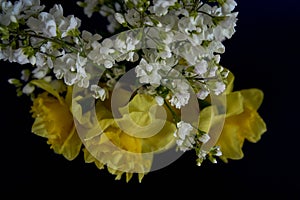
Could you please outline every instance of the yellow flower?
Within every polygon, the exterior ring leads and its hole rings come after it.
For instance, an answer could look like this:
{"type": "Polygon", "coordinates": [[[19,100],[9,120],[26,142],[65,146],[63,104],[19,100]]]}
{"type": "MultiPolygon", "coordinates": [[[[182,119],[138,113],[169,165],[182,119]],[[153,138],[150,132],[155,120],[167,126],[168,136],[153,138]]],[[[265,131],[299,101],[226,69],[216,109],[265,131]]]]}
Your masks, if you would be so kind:
{"type": "MultiPolygon", "coordinates": [[[[263,92],[260,90],[255,88],[232,92],[232,88],[234,78],[232,74],[230,74],[228,89],[226,92],[226,113],[224,125],[220,135],[217,141],[216,145],[220,146],[220,150],[222,151],[222,155],[220,157],[223,161],[227,163],[229,159],[241,159],[244,155],[242,149],[245,140],[255,143],[261,139],[262,134],[266,132],[266,124],[257,111],[259,108],[263,100],[263,92]]],[[[207,125],[214,126],[215,122],[213,121],[212,112],[212,105],[203,109],[200,113],[200,123],[199,127],[205,127],[207,131],[207,125]]]]}
{"type": "Polygon", "coordinates": [[[263,99],[263,94],[261,90],[257,89],[247,89],[238,91],[227,94],[227,110],[230,112],[227,112],[223,129],[217,143],[220,147],[222,152],[222,156],[220,157],[224,162],[228,162],[228,159],[240,159],[244,157],[242,150],[243,144],[246,138],[249,141],[254,143],[260,140],[262,134],[266,132],[266,125],[265,123],[258,113],[257,110],[261,104],[263,99]]]}
{"type": "Polygon", "coordinates": [[[77,134],[74,123],[72,114],[70,110],[70,98],[72,90],[71,88],[68,88],[67,94],[65,99],[59,96],[57,92],[53,90],[53,88],[45,82],[36,82],[34,83],[47,91],[40,94],[33,100],[33,105],[31,111],[35,120],[32,127],[32,132],[39,136],[44,137],[48,139],[47,143],[51,146],[55,153],[62,154],[66,159],[71,160],[78,156],[81,148],[82,143],[80,139],[77,134]],[[48,91],[50,92],[56,95],[50,95],[48,91]]]}
{"type": "Polygon", "coordinates": [[[175,143],[173,135],[176,129],[175,125],[171,120],[171,115],[166,108],[159,106],[156,102],[155,98],[149,95],[141,94],[136,94],[128,104],[119,108],[120,118],[114,118],[110,107],[110,98],[104,102],[98,101],[95,108],[99,125],[102,130],[94,129],[87,119],[91,119],[90,113],[83,114],[81,106],[75,104],[75,118],[80,120],[83,126],[87,127],[91,127],[91,131],[86,133],[84,137],[85,139],[84,159],[88,163],[94,162],[99,169],[103,169],[106,164],[109,173],[116,175],[116,180],[119,180],[123,174],[126,174],[127,183],[132,177],[134,173],[138,174],[140,183],[145,174],[150,171],[154,153],[166,150],[175,143]],[[161,109],[165,109],[166,115],[161,114],[161,109]],[[156,126],[160,126],[160,130],[155,130],[156,126]],[[165,119],[162,119],[163,115],[165,119]]]}

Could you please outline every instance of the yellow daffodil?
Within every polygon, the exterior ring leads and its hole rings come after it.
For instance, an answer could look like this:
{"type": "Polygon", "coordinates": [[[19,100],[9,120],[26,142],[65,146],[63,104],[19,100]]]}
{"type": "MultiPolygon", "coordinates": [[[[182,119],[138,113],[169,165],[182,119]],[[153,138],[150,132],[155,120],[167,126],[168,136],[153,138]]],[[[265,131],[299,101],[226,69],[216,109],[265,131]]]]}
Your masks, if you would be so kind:
{"type": "Polygon", "coordinates": [[[217,143],[221,148],[222,154],[221,159],[226,162],[228,162],[228,159],[240,159],[243,157],[243,153],[242,149],[245,138],[249,141],[254,143],[260,140],[261,136],[266,130],[266,126],[263,120],[258,113],[257,110],[261,104],[263,99],[263,94],[261,90],[257,89],[246,89],[234,92],[227,94],[227,109],[228,111],[225,119],[225,123],[221,134],[217,143]]]}
{"type": "Polygon", "coordinates": [[[47,138],[48,140],[47,142],[56,153],[61,154],[68,160],[73,160],[79,154],[81,147],[82,143],[76,131],[74,123],[72,114],[70,110],[70,98],[72,89],[70,87],[67,91],[67,94],[65,99],[59,96],[59,94],[46,82],[41,81],[37,81],[32,83],[34,84],[46,90],[47,91],[38,95],[33,101],[33,105],[31,111],[35,120],[32,127],[32,132],[39,136],[47,138]]]}
{"type": "MultiPolygon", "coordinates": [[[[143,94],[136,94],[128,104],[119,108],[120,118],[114,118],[109,104],[110,100],[103,101],[98,101],[95,108],[99,125],[101,128],[101,132],[95,132],[95,129],[91,128],[93,134],[87,133],[86,136],[88,136],[85,142],[86,147],[84,151],[86,163],[95,162],[96,166],[101,170],[106,165],[109,172],[115,175],[117,180],[121,178],[122,174],[126,174],[126,181],[129,181],[134,173],[138,174],[140,183],[145,173],[150,171],[154,153],[166,150],[175,143],[173,135],[176,129],[175,124],[171,120],[170,113],[161,114],[161,109],[166,109],[158,105],[154,97],[143,94]],[[156,126],[161,126],[159,130],[155,130],[156,126]],[[155,133],[150,131],[154,129],[155,133]],[[164,115],[165,119],[161,119],[164,115]]],[[[82,114],[82,109],[75,105],[77,109],[75,113],[76,117],[80,119],[85,125],[87,121],[82,114]]],[[[90,113],[85,113],[88,119],[90,119],[90,113]]]]}
{"type": "MultiPolygon", "coordinates": [[[[225,162],[228,162],[228,159],[241,159],[244,155],[242,149],[245,140],[249,141],[254,143],[260,140],[262,134],[266,132],[266,124],[257,111],[262,103],[263,97],[263,92],[260,90],[255,88],[232,92],[234,76],[230,74],[228,89],[226,92],[226,102],[227,106],[226,109],[225,122],[223,128],[216,144],[216,145],[220,146],[220,150],[222,151],[222,156],[219,157],[225,162]]],[[[200,123],[199,127],[205,127],[209,124],[214,127],[213,117],[211,117],[211,106],[210,106],[203,109],[200,114],[200,123]]]]}

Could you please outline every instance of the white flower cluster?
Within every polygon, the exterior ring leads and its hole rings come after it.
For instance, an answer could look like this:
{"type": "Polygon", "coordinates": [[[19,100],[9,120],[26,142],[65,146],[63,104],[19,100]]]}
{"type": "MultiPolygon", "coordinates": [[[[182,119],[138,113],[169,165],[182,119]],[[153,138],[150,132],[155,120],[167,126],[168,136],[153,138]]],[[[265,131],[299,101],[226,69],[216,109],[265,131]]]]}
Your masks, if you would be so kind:
{"type": "MultiPolygon", "coordinates": [[[[90,18],[96,10],[110,21],[108,29],[113,33],[118,32],[118,28],[123,27],[130,29],[153,27],[161,30],[159,36],[152,40],[155,44],[156,51],[152,52],[155,56],[141,59],[139,64],[136,68],[137,77],[139,77],[140,82],[144,84],[149,84],[153,87],[165,84],[165,80],[168,79],[168,85],[171,93],[172,93],[170,102],[178,108],[180,108],[188,103],[189,95],[187,84],[191,86],[196,93],[198,98],[202,100],[206,98],[211,92],[217,95],[221,94],[225,90],[226,86],[224,80],[229,72],[220,65],[220,54],[225,53],[225,48],[222,42],[226,39],[231,38],[235,31],[237,12],[232,12],[237,4],[234,0],[218,0],[206,1],[200,0],[196,1],[188,0],[154,0],[153,2],[145,0],[138,1],[134,0],[127,0],[122,3],[118,1],[100,3],[96,0],[87,0],[78,4],[84,7],[84,11],[90,18]],[[180,72],[182,80],[178,80],[170,81],[170,68],[175,69],[180,72]],[[172,67],[169,60],[173,60],[172,67]],[[181,57],[184,62],[179,62],[181,57]],[[177,47],[173,46],[177,41],[177,47]]],[[[145,30],[145,35],[155,37],[150,30],[147,34],[145,30]]],[[[108,61],[109,66],[114,63],[108,61]]],[[[128,36],[127,40],[132,38],[128,36]]]]}
{"type": "Polygon", "coordinates": [[[174,133],[174,135],[177,139],[176,142],[179,149],[184,152],[193,148],[195,143],[195,134],[196,136],[195,130],[192,126],[191,124],[181,121],[177,123],[177,128],[178,128],[177,132],[174,133]]]}
{"type": "Polygon", "coordinates": [[[201,149],[201,146],[209,141],[210,137],[207,133],[202,132],[198,130],[189,123],[182,121],[181,121],[177,123],[177,131],[173,134],[176,139],[177,148],[182,151],[184,152],[188,150],[195,149],[197,153],[197,165],[201,165],[202,161],[206,158],[207,155],[210,155],[210,158],[215,164],[216,160],[213,156],[218,156],[222,155],[220,150],[218,147],[214,147],[211,152],[207,151],[201,149]]]}
{"type": "MultiPolygon", "coordinates": [[[[138,0],[110,1],[86,0],[77,4],[84,8],[84,12],[89,18],[96,10],[109,21],[108,32],[115,35],[109,38],[103,38],[98,34],[93,34],[85,30],[80,31],[81,20],[72,15],[64,17],[62,5],[55,5],[47,12],[38,0],[20,0],[13,3],[5,0],[0,0],[0,60],[34,65],[34,69],[30,71],[26,78],[21,78],[25,85],[14,79],[9,81],[18,87],[22,87],[23,93],[30,94],[34,92],[34,87],[29,81],[33,79],[42,79],[49,82],[54,78],[69,86],[76,85],[83,88],[88,88],[93,93],[93,97],[105,100],[109,90],[111,90],[120,77],[130,69],[134,68],[139,83],[143,85],[138,92],[151,94],[155,97],[159,105],[163,105],[166,100],[178,110],[189,103],[191,91],[195,93],[199,100],[205,100],[209,94],[220,95],[226,88],[226,78],[229,71],[221,66],[220,62],[221,54],[225,52],[223,41],[233,36],[237,19],[237,12],[233,11],[237,3],[233,0],[138,0]],[[99,85],[90,82],[94,77],[94,72],[88,70],[89,66],[96,66],[104,72],[99,85]]],[[[185,151],[205,142],[209,139],[207,134],[199,134],[190,124],[176,119],[178,130],[175,135],[179,149],[185,151]]],[[[204,156],[203,151],[198,157],[204,156]]]]}
{"type": "MultiPolygon", "coordinates": [[[[65,17],[63,15],[63,9],[60,5],[56,5],[47,12],[43,11],[45,6],[41,6],[39,0],[25,0],[17,1],[13,3],[1,0],[0,29],[1,38],[0,59],[21,64],[33,64],[35,67],[31,74],[33,79],[40,79],[49,80],[50,74],[54,74],[57,79],[64,79],[65,85],[72,85],[77,84],[81,87],[88,87],[89,83],[89,74],[85,71],[85,66],[87,62],[87,58],[83,53],[87,48],[85,44],[89,43],[91,38],[84,37],[84,33],[81,40],[79,34],[80,20],[72,15],[65,17]]],[[[25,87],[29,87],[28,83],[25,87]]]]}

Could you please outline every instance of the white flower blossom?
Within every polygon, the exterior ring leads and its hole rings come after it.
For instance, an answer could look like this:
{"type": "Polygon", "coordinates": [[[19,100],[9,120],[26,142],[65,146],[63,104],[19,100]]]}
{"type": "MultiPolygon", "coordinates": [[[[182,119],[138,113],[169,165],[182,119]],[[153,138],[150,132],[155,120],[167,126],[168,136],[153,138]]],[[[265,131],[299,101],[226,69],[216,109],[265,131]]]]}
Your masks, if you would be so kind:
{"type": "Polygon", "coordinates": [[[93,50],[90,51],[87,57],[94,63],[98,65],[104,65],[105,68],[110,68],[115,64],[115,60],[113,56],[110,54],[112,54],[116,51],[113,48],[113,44],[112,40],[107,38],[101,43],[95,41],[91,44],[93,50]]]}
{"type": "Polygon", "coordinates": [[[9,1],[8,2],[4,1],[3,3],[1,0],[1,11],[2,11],[0,15],[0,24],[6,26],[7,26],[16,19],[16,16],[20,15],[22,3],[21,1],[16,1],[14,5],[9,1]]]}
{"type": "Polygon", "coordinates": [[[158,63],[149,63],[143,58],[142,58],[138,66],[136,66],[135,71],[137,75],[139,78],[140,83],[149,83],[154,86],[159,86],[162,77],[161,76],[158,72],[159,69],[160,71],[160,64],[158,63]]]}
{"type": "Polygon", "coordinates": [[[107,15],[107,19],[109,23],[107,26],[107,28],[108,32],[113,33],[120,27],[120,25],[116,20],[113,14],[108,16],[107,15]]]}
{"type": "Polygon", "coordinates": [[[165,31],[166,33],[170,31],[174,30],[175,26],[177,26],[179,18],[178,20],[178,17],[174,14],[169,14],[158,18],[157,21],[158,19],[161,25],[161,29],[165,31]]]}
{"type": "Polygon", "coordinates": [[[128,23],[129,24],[134,27],[139,27],[141,24],[141,17],[139,12],[135,9],[131,9],[126,12],[128,13],[125,13],[125,18],[128,23]]]}
{"type": "Polygon", "coordinates": [[[229,13],[230,13],[234,10],[237,5],[238,4],[234,1],[236,0],[226,0],[222,6],[222,12],[226,14],[229,13]]]}
{"type": "Polygon", "coordinates": [[[53,37],[57,36],[57,27],[54,16],[46,12],[41,12],[38,16],[38,18],[30,17],[27,22],[28,27],[32,30],[38,33],[42,33],[44,35],[48,37],[53,37]]]}
{"type": "Polygon", "coordinates": [[[176,5],[174,4],[178,1],[174,0],[154,0],[153,3],[154,5],[149,8],[150,12],[153,13],[158,16],[162,16],[167,14],[168,12],[168,8],[171,6],[176,5]]]}
{"type": "Polygon", "coordinates": [[[115,12],[113,8],[109,7],[106,5],[102,5],[99,12],[102,16],[107,16],[105,17],[113,15],[115,12]]]}
{"type": "Polygon", "coordinates": [[[92,96],[96,99],[100,98],[101,101],[104,101],[106,97],[106,93],[105,89],[104,89],[97,85],[93,84],[94,85],[91,85],[90,89],[93,93],[93,95],[92,96]]]}
{"type": "Polygon", "coordinates": [[[84,81],[88,76],[85,71],[84,67],[87,62],[87,58],[82,58],[79,54],[75,54],[69,53],[55,60],[53,72],[54,72],[57,79],[59,79],[64,78],[64,82],[68,85],[73,85],[76,83],[78,83],[80,87],[88,87],[88,82],[84,81]]]}
{"type": "Polygon", "coordinates": [[[180,31],[190,37],[187,37],[194,46],[200,46],[203,40],[207,40],[207,26],[204,22],[204,20],[201,14],[198,14],[195,18],[194,16],[188,17],[184,17],[180,19],[178,23],[178,27],[180,31]]]}
{"type": "Polygon", "coordinates": [[[16,16],[18,20],[24,18],[22,19],[27,19],[32,16],[34,15],[38,15],[38,13],[42,12],[45,7],[45,5],[40,5],[40,0],[21,0],[22,4],[22,10],[19,15],[16,16]]]}
{"type": "Polygon", "coordinates": [[[197,160],[197,165],[200,166],[201,166],[201,165],[203,161],[204,160],[205,160],[208,153],[207,151],[201,149],[201,151],[200,149],[197,155],[198,159],[197,160]]]}
{"type": "Polygon", "coordinates": [[[63,12],[63,6],[62,8],[61,4],[56,4],[49,10],[49,14],[51,14],[54,18],[56,21],[62,20],[64,19],[63,12]]]}
{"type": "Polygon", "coordinates": [[[133,51],[136,49],[136,45],[138,45],[140,41],[132,34],[129,33],[127,33],[125,39],[123,35],[118,36],[114,41],[114,48],[118,51],[119,55],[116,58],[117,61],[127,60],[128,61],[134,62],[138,60],[138,55],[133,51]]]}
{"type": "Polygon", "coordinates": [[[194,70],[197,75],[202,75],[207,72],[208,68],[208,64],[207,61],[206,61],[202,59],[202,60],[195,65],[195,69],[194,70]]]}
{"type": "Polygon", "coordinates": [[[65,37],[69,35],[69,31],[74,30],[80,27],[81,23],[81,21],[77,18],[72,15],[67,16],[69,17],[64,17],[63,14],[63,9],[61,5],[57,5],[57,4],[52,7],[49,12],[54,18],[58,28],[61,33],[61,37],[65,37]]]}
{"type": "Polygon", "coordinates": [[[192,130],[194,129],[191,124],[187,123],[183,121],[181,121],[177,123],[177,130],[174,134],[174,135],[176,139],[176,143],[179,149],[184,152],[193,148],[193,146],[195,143],[195,132],[192,130]]]}
{"type": "Polygon", "coordinates": [[[97,6],[98,2],[98,0],[86,0],[83,2],[78,2],[77,4],[81,5],[85,5],[84,8],[84,14],[88,16],[90,18],[94,12],[94,8],[97,6]]]}
{"type": "Polygon", "coordinates": [[[127,23],[126,22],[124,16],[120,13],[115,13],[114,16],[117,22],[121,24],[127,23]]]}
{"type": "Polygon", "coordinates": [[[223,82],[219,81],[217,82],[216,82],[212,84],[211,83],[212,91],[215,93],[213,94],[219,95],[225,91],[226,87],[226,86],[223,82]]]}
{"type": "Polygon", "coordinates": [[[207,143],[209,141],[210,137],[208,134],[202,134],[199,138],[198,136],[198,140],[203,143],[207,143]]]}
{"type": "Polygon", "coordinates": [[[222,21],[220,23],[215,29],[214,27],[213,33],[217,41],[222,41],[226,38],[230,39],[235,32],[235,28],[237,19],[237,13],[233,13],[225,17],[226,18],[222,21]]]}
{"type": "Polygon", "coordinates": [[[223,153],[222,152],[220,149],[220,146],[216,146],[215,150],[214,148],[215,152],[214,155],[217,156],[222,156],[223,153]]]}
{"type": "Polygon", "coordinates": [[[16,62],[22,65],[30,63],[30,59],[29,61],[28,56],[24,54],[24,52],[22,48],[14,49],[13,50],[11,46],[1,49],[0,50],[0,60],[2,60],[12,62],[16,62]]]}
{"type": "Polygon", "coordinates": [[[174,52],[178,55],[182,56],[188,63],[190,65],[196,65],[199,61],[201,59],[208,56],[207,53],[207,52],[204,47],[200,46],[194,46],[190,43],[185,43],[177,49],[174,50],[174,52]]]}
{"type": "Polygon", "coordinates": [[[23,87],[22,91],[23,93],[28,95],[32,93],[33,92],[35,88],[32,84],[28,83],[23,87]]]}
{"type": "Polygon", "coordinates": [[[50,42],[50,41],[46,43],[41,46],[40,47],[40,51],[41,53],[46,55],[50,55],[54,57],[60,57],[64,55],[65,53],[65,51],[60,49],[56,49],[58,48],[54,45],[57,45],[53,42],[50,42]]]}
{"type": "Polygon", "coordinates": [[[217,77],[218,67],[219,66],[217,66],[212,63],[213,66],[210,66],[208,72],[207,77],[217,77]]]}
{"type": "Polygon", "coordinates": [[[13,50],[12,59],[11,57],[11,62],[16,62],[22,65],[25,64],[30,63],[30,62],[27,55],[25,55],[23,50],[22,48],[18,48],[20,49],[13,50]]]}
{"type": "Polygon", "coordinates": [[[28,81],[31,73],[29,69],[24,69],[26,70],[22,70],[21,73],[22,74],[21,79],[22,80],[26,82],[28,81]]]}
{"type": "Polygon", "coordinates": [[[197,94],[196,95],[198,99],[203,100],[208,96],[210,92],[209,91],[207,88],[201,88],[197,94]]]}
{"type": "Polygon", "coordinates": [[[0,60],[8,61],[6,60],[8,60],[10,55],[11,55],[12,49],[10,46],[5,48],[0,48],[0,60]]]}
{"type": "Polygon", "coordinates": [[[173,94],[172,95],[171,99],[169,100],[172,106],[174,106],[179,109],[183,106],[187,104],[189,100],[190,96],[189,90],[188,92],[190,86],[189,85],[185,80],[179,79],[175,79],[173,80],[172,81],[172,86],[171,90],[173,94]]]}
{"type": "Polygon", "coordinates": [[[164,104],[164,98],[160,96],[155,96],[155,99],[158,105],[161,106],[164,104]]]}
{"type": "Polygon", "coordinates": [[[34,77],[38,79],[40,79],[46,76],[49,71],[53,68],[53,63],[52,59],[44,54],[37,52],[35,56],[36,58],[36,67],[32,72],[34,77]]]}
{"type": "Polygon", "coordinates": [[[98,40],[102,39],[102,36],[98,34],[94,34],[94,35],[91,33],[85,30],[83,31],[82,32],[82,38],[85,42],[84,45],[84,49],[88,51],[90,51],[92,48],[92,43],[95,42],[100,41],[98,40]]]}

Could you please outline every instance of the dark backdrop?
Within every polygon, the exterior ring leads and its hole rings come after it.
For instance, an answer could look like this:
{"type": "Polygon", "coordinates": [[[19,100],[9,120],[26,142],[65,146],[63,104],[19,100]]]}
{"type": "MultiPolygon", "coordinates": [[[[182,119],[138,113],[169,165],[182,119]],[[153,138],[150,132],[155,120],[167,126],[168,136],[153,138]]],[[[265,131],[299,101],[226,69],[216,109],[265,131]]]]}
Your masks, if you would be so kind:
{"type": "MultiPolygon", "coordinates": [[[[227,164],[221,163],[214,165],[207,162],[200,168],[195,165],[193,152],[186,153],[172,164],[160,170],[152,172],[144,177],[143,181],[140,185],[135,177],[127,184],[124,178],[120,181],[114,181],[114,177],[105,170],[100,171],[92,164],[85,164],[82,155],[73,161],[68,161],[61,156],[54,154],[45,140],[31,133],[32,119],[29,112],[31,102],[25,97],[16,98],[14,87],[7,83],[7,78],[19,76],[16,72],[20,66],[1,61],[1,127],[1,167],[0,178],[3,191],[26,189],[26,193],[35,196],[39,190],[45,191],[41,197],[45,197],[51,194],[57,195],[61,193],[81,195],[90,194],[101,199],[108,195],[113,196],[121,194],[125,199],[135,197],[139,198],[152,197],[158,198],[162,195],[182,195],[186,198],[195,198],[199,199],[220,197],[226,199],[235,199],[260,198],[263,194],[269,197],[277,197],[281,194],[286,199],[297,199],[300,186],[299,181],[300,175],[298,171],[299,167],[299,123],[298,106],[299,80],[298,73],[299,69],[300,3],[296,0],[253,0],[251,1],[238,1],[237,11],[239,12],[236,32],[232,39],[225,42],[226,52],[222,55],[221,64],[232,70],[236,77],[235,84],[235,89],[258,88],[263,89],[265,96],[264,101],[259,111],[266,123],[268,130],[257,144],[245,142],[243,149],[245,156],[242,160],[231,161],[227,164]]],[[[75,6],[75,1],[53,1],[47,1],[47,4],[62,3],[65,9],[65,15],[74,14],[82,19],[83,23],[82,27],[94,32],[106,26],[96,17],[89,19],[82,15],[82,10],[75,6]]]]}

